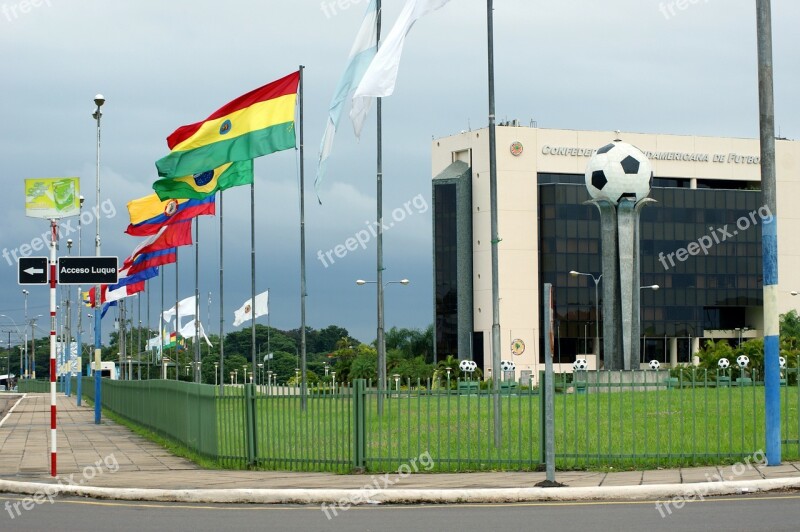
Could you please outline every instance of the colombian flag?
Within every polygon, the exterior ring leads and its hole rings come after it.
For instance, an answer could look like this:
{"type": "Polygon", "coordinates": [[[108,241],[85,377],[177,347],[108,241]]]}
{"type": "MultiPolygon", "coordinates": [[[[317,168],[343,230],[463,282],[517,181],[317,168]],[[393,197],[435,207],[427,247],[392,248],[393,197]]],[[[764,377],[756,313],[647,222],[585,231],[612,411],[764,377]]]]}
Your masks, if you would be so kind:
{"type": "Polygon", "coordinates": [[[162,178],[153,183],[153,188],[160,200],[187,198],[201,199],[213,194],[219,190],[224,190],[235,186],[252,184],[253,180],[253,161],[248,160],[225,164],[211,171],[177,178],[162,178]]]}
{"type": "Polygon", "coordinates": [[[141,198],[133,200],[127,204],[131,222],[125,232],[133,236],[147,236],[155,234],[164,226],[176,222],[190,219],[200,215],[215,215],[215,199],[213,195],[200,199],[172,199],[162,202],[155,193],[141,198]]]}
{"type": "Polygon", "coordinates": [[[222,107],[203,121],[179,127],[166,139],[171,153],[156,162],[159,176],[173,178],[205,173],[226,163],[242,161],[296,147],[294,119],[300,72],[298,71],[243,95],[222,107]]]}

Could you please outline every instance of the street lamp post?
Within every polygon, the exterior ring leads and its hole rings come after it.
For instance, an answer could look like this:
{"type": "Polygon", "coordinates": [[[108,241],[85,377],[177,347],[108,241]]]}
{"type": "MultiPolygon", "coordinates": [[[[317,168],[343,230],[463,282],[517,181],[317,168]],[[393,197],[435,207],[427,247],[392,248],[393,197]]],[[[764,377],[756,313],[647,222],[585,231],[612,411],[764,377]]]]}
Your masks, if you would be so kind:
{"type": "Polygon", "coordinates": [[[218,386],[218,371],[219,363],[217,362],[214,363],[215,373],[215,387],[218,386]]]}
{"type": "MultiPolygon", "coordinates": [[[[102,392],[101,387],[101,287],[98,283],[95,287],[94,316],[95,372],[95,424],[101,424],[101,396],[102,392]]],[[[97,94],[94,99],[96,108],[92,116],[96,122],[96,209],[100,208],[101,201],[100,192],[100,162],[102,105],[105,103],[105,99],[101,94],[97,94]]],[[[95,253],[97,257],[101,257],[100,217],[98,213],[95,217],[96,228],[95,245],[95,253]]]]}
{"type": "Polygon", "coordinates": [[[600,349],[599,342],[600,344],[599,325],[600,320],[599,307],[599,294],[598,287],[603,275],[602,273],[597,277],[589,273],[584,273],[573,270],[568,273],[573,277],[580,276],[587,276],[593,279],[595,286],[595,314],[596,334],[595,336],[593,350],[596,357],[596,367],[599,368],[600,349]]]}
{"type": "MultiPolygon", "coordinates": [[[[27,328],[25,328],[25,347],[24,370],[24,378],[29,378],[29,365],[28,348],[27,344],[28,340],[27,335],[27,328]]],[[[24,320],[26,327],[28,322],[27,313],[27,297],[29,293],[28,289],[23,289],[22,293],[24,297],[24,320]]]]}
{"type": "Polygon", "coordinates": [[[390,284],[399,284],[406,286],[411,282],[407,279],[402,279],[399,281],[390,281],[383,283],[376,281],[368,281],[360,279],[355,282],[360,286],[367,284],[376,284],[380,293],[379,299],[381,304],[379,305],[377,333],[378,369],[378,411],[381,416],[383,412],[383,398],[382,393],[386,388],[386,355],[384,325],[383,300],[383,289],[390,284]]]}

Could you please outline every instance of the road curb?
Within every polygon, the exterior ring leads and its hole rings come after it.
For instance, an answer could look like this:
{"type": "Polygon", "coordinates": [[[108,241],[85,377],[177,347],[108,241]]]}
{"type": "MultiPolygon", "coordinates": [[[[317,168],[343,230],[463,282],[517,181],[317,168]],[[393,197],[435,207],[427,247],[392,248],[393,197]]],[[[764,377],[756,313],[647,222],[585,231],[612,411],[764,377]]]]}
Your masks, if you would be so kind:
{"type": "Polygon", "coordinates": [[[306,504],[335,504],[341,506],[372,504],[467,503],[504,503],[550,501],[637,500],[697,499],[712,496],[800,488],[800,476],[792,478],[695,483],[602,487],[443,489],[265,489],[191,489],[175,490],[135,488],[114,488],[36,483],[0,480],[0,492],[30,495],[41,497],[63,495],[105,499],[133,501],[200,503],[306,504]]]}

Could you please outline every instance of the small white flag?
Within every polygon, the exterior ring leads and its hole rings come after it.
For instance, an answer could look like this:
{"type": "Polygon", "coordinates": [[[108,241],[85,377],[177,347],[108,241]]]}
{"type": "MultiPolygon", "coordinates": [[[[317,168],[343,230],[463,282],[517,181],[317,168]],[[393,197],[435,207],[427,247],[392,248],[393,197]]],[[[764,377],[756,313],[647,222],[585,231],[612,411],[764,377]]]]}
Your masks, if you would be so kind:
{"type": "Polygon", "coordinates": [[[252,305],[252,299],[248,299],[242,306],[242,307],[235,311],[235,318],[232,326],[238,326],[249,320],[268,314],[268,291],[264,292],[256,295],[255,301],[255,305],[252,305]]]}
{"type": "Polygon", "coordinates": [[[208,346],[211,347],[212,345],[205,332],[201,322],[200,322],[192,318],[179,332],[180,336],[184,338],[194,338],[197,333],[196,327],[196,323],[199,323],[199,328],[200,334],[205,340],[208,346]]]}
{"type": "MultiPolygon", "coordinates": [[[[196,296],[191,296],[186,298],[178,303],[179,317],[194,316],[196,312],[197,299],[196,296]]],[[[171,322],[176,314],[174,305],[172,308],[162,313],[162,319],[167,322],[171,322]]]]}

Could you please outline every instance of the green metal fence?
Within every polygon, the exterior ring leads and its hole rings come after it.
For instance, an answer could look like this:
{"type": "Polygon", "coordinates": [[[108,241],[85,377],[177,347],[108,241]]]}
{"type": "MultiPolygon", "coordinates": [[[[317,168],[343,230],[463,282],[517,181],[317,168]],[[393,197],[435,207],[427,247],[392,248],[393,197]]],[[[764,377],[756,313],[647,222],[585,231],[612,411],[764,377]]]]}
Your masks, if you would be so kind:
{"type": "MultiPolygon", "coordinates": [[[[380,392],[365,381],[310,388],[304,404],[297,386],[227,385],[223,396],[215,386],[161,380],[119,381],[103,379],[103,406],[133,422],[174,440],[231,468],[251,467],[275,470],[349,472],[353,470],[391,471],[424,458],[432,471],[530,470],[540,467],[545,454],[542,425],[543,399],[537,390],[505,385],[498,393],[480,388],[477,382],[458,382],[450,386],[394,381],[391,389],[380,392]],[[493,404],[496,396],[501,409],[501,445],[495,445],[493,404]]],[[[764,389],[757,370],[743,376],[736,370],[714,372],[691,369],[671,372],[590,372],[555,375],[555,457],[559,469],[580,469],[596,467],[647,467],[719,463],[749,456],[764,446],[764,389]]],[[[783,457],[787,460],[800,458],[800,399],[797,368],[783,371],[782,410],[783,457]]],[[[94,379],[83,377],[83,394],[93,400],[94,379]]],[[[25,382],[29,391],[49,391],[49,383],[25,382]]]]}
{"type": "MultiPolygon", "coordinates": [[[[20,379],[17,384],[18,391],[22,393],[50,393],[50,381],[48,380],[20,379]]],[[[62,391],[62,382],[56,382],[56,388],[58,392],[62,391]]]]}

